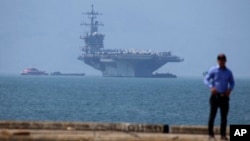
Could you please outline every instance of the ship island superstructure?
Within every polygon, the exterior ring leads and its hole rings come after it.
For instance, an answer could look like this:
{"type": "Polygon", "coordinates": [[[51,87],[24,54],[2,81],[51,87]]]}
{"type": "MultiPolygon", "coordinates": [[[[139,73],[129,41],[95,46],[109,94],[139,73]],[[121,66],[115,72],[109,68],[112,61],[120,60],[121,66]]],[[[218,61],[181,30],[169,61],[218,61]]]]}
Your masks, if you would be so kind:
{"type": "MultiPolygon", "coordinates": [[[[92,8],[90,12],[83,13],[84,15],[88,15],[89,20],[90,18],[90,23],[84,23],[81,25],[90,26],[90,32],[85,34],[86,35],[79,37],[85,41],[85,45],[82,49],[83,53],[77,58],[80,60],[96,69],[101,71],[103,76],[108,77],[155,77],[154,71],[158,69],[165,64],[169,62],[182,62],[184,59],[174,55],[169,51],[163,52],[158,52],[150,50],[125,49],[104,49],[104,43],[103,43],[105,35],[98,32],[98,27],[104,25],[96,20],[98,15],[103,15],[101,13],[94,11],[94,7],[92,4],[92,8]]],[[[166,72],[165,76],[163,73],[162,77],[171,77],[176,76],[166,72]]],[[[158,77],[159,75],[155,76],[158,77]]]]}

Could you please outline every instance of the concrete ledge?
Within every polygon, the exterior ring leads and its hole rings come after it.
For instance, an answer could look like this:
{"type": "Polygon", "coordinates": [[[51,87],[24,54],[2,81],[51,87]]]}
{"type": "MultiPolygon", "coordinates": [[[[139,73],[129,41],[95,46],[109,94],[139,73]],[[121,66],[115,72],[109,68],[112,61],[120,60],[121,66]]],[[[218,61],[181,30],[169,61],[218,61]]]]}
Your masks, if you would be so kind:
{"type": "Polygon", "coordinates": [[[57,130],[75,130],[94,131],[116,131],[135,132],[155,133],[162,133],[170,131],[168,125],[152,124],[141,124],[121,123],[104,123],[84,122],[38,122],[18,121],[0,121],[0,129],[28,129],[57,130]]]}
{"type": "MultiPolygon", "coordinates": [[[[22,129],[43,130],[57,130],[78,131],[114,131],[131,132],[152,133],[163,133],[184,134],[206,134],[208,133],[207,126],[181,126],[175,125],[171,126],[160,124],[142,124],[120,123],[105,123],[83,122],[45,122],[13,121],[0,121],[0,129],[22,129]]],[[[215,134],[219,134],[219,127],[215,127],[215,134]]],[[[229,134],[229,128],[227,128],[227,134],[229,134]]]]}

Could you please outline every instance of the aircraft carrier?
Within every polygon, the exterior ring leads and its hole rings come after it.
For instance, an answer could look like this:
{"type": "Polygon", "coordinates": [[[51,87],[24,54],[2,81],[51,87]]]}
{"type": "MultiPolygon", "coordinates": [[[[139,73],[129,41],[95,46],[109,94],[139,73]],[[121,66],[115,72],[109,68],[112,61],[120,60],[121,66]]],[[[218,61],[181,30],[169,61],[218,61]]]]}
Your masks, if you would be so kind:
{"type": "Polygon", "coordinates": [[[101,71],[104,77],[161,77],[174,78],[177,76],[170,73],[164,73],[159,75],[159,73],[154,74],[154,70],[155,71],[165,64],[169,62],[182,62],[184,59],[174,55],[170,51],[162,52],[158,52],[150,50],[125,49],[104,49],[104,43],[103,43],[105,35],[98,32],[98,27],[104,25],[96,20],[98,15],[102,15],[103,14],[95,11],[93,4],[91,11],[82,14],[87,15],[91,23],[83,23],[80,25],[90,26],[90,32],[84,35],[79,37],[85,41],[85,45],[82,49],[82,54],[77,58],[80,60],[98,70],[101,71]]]}

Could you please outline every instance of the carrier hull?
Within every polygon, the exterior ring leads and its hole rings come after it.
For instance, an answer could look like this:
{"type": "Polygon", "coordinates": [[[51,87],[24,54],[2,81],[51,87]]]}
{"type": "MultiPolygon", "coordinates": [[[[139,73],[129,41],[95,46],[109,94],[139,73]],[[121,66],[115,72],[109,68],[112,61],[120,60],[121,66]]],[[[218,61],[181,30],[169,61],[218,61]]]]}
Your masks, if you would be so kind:
{"type": "MultiPolygon", "coordinates": [[[[153,73],[153,72],[169,62],[180,62],[183,60],[175,56],[166,57],[148,56],[140,56],[140,58],[137,57],[139,56],[122,56],[116,57],[119,55],[115,55],[115,57],[111,58],[107,58],[98,56],[88,55],[84,55],[86,56],[81,56],[77,59],[84,61],[83,62],[102,72],[103,77],[156,77],[153,73]]],[[[166,78],[168,76],[162,76],[162,77],[166,78]]]]}

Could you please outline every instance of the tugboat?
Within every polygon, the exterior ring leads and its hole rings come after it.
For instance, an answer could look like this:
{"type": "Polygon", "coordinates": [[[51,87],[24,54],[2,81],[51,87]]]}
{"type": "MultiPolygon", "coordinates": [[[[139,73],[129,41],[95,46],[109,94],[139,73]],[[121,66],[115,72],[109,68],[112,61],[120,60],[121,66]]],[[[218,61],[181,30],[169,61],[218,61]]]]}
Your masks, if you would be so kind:
{"type": "Polygon", "coordinates": [[[21,75],[47,75],[49,74],[44,71],[41,71],[35,68],[28,68],[24,69],[21,73],[21,75]]]}

